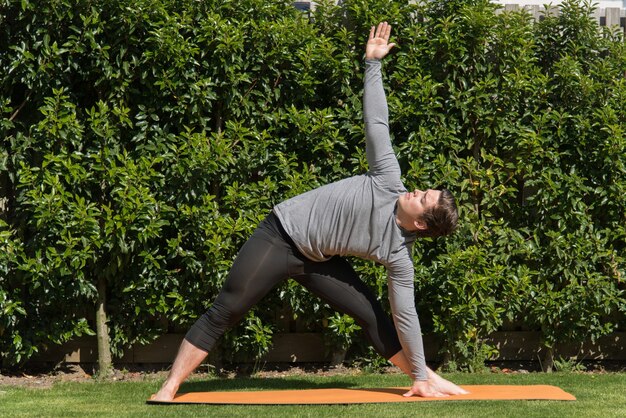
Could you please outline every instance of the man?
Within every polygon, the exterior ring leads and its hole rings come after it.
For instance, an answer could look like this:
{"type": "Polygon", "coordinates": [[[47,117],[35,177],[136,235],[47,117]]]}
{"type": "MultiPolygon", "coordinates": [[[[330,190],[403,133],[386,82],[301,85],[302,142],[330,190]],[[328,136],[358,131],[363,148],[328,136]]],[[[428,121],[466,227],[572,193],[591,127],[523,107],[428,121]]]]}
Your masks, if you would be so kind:
{"type": "Polygon", "coordinates": [[[455,229],[458,216],[454,199],[448,191],[431,190],[407,192],[401,181],[401,172],[390,141],[387,103],[382,83],[381,61],[396,44],[388,43],[392,27],[385,22],[371,28],[366,48],[366,64],[363,99],[367,158],[370,169],[366,174],[345,179],[302,194],[277,205],[241,249],[235,260],[223,287],[210,309],[196,322],[185,336],[168,377],[152,400],[167,401],[173,398],[181,383],[202,361],[223,333],[238,322],[250,308],[279,283],[291,277],[339,311],[354,317],[376,350],[412,378],[413,384],[405,396],[443,396],[466,393],[463,389],[442,378],[426,367],[419,320],[415,309],[411,247],[417,236],[436,236],[449,234],[455,229]],[[387,268],[389,293],[393,317],[393,324],[375,297],[343,257],[347,254],[381,262],[387,268]]]}

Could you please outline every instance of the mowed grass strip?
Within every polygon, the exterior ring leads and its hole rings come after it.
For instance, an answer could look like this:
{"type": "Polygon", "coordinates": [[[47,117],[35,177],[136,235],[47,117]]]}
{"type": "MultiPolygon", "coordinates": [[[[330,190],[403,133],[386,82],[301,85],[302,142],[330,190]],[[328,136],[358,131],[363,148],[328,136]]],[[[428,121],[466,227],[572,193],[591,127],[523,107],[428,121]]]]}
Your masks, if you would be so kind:
{"type": "MultiPolygon", "coordinates": [[[[109,382],[103,381],[60,383],[48,389],[33,389],[9,386],[0,386],[0,416],[7,417],[157,417],[284,417],[423,417],[626,417],[626,373],[557,373],[551,374],[531,373],[523,374],[443,374],[449,379],[460,384],[492,384],[515,385],[545,384],[558,386],[577,397],[577,401],[466,401],[348,405],[298,406],[183,405],[148,405],[144,401],[159,388],[161,380],[150,380],[135,382],[109,382]]],[[[280,378],[192,379],[183,385],[181,391],[273,390],[307,388],[356,388],[405,386],[409,383],[403,375],[362,374],[358,375],[339,375],[327,377],[308,375],[280,378]]]]}

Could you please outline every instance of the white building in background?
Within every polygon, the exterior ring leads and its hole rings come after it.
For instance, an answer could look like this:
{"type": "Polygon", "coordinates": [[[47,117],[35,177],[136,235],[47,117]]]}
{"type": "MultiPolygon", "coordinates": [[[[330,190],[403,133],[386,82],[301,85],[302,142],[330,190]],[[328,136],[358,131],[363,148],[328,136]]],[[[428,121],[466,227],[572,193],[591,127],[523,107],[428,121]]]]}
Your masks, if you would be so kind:
{"type": "MultiPolygon", "coordinates": [[[[599,24],[603,26],[619,26],[623,28],[626,36],[626,0],[591,0],[596,8],[593,15],[599,24]]],[[[540,19],[542,16],[546,7],[552,8],[552,12],[558,12],[558,7],[564,0],[554,0],[550,1],[542,0],[491,0],[493,3],[502,5],[502,10],[513,10],[521,8],[525,8],[531,12],[535,19],[540,19]]],[[[315,8],[315,1],[307,0],[293,2],[294,6],[303,11],[309,11],[315,8]]],[[[414,3],[422,1],[438,1],[436,0],[406,0],[414,3]]],[[[335,0],[337,4],[341,4],[343,0],[335,0]]]]}
{"type": "MultiPolygon", "coordinates": [[[[562,0],[555,0],[551,1],[541,0],[492,0],[493,3],[504,5],[511,4],[516,4],[520,6],[527,6],[536,5],[540,6],[549,5],[556,6],[562,2],[562,0]]],[[[626,9],[626,0],[592,0],[598,9],[612,8],[617,8],[626,9]]],[[[293,1],[294,5],[298,8],[307,10],[313,8],[316,1],[306,0],[301,1],[293,1]]],[[[342,0],[337,0],[336,3],[338,4],[342,3],[342,0]]],[[[420,0],[407,0],[413,2],[417,2],[420,0]]],[[[437,0],[430,0],[435,1],[437,0]]]]}
{"type": "MultiPolygon", "coordinates": [[[[547,1],[543,0],[492,0],[493,3],[505,5],[506,4],[517,4],[521,6],[533,5],[537,5],[541,6],[550,4],[553,6],[560,4],[562,0],[547,1]]],[[[626,0],[598,0],[593,2],[597,8],[601,9],[610,8],[617,8],[626,9],[626,0]]]]}
{"type": "MultiPolygon", "coordinates": [[[[592,4],[596,7],[592,15],[601,26],[620,26],[626,33],[626,0],[592,0],[592,4]]],[[[563,0],[544,1],[546,0],[491,0],[493,3],[502,5],[504,10],[514,10],[520,8],[525,8],[531,12],[535,19],[540,19],[547,7],[551,8],[553,12],[558,12],[558,8],[563,0]]]]}

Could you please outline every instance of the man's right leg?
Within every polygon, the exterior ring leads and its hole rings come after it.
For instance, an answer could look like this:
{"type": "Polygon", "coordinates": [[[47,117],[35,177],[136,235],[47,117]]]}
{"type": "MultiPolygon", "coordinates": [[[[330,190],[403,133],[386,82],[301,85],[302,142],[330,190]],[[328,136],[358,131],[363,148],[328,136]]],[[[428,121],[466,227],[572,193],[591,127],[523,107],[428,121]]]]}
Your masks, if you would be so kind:
{"type": "Polygon", "coordinates": [[[157,394],[152,397],[153,400],[166,401],[172,400],[180,385],[201,363],[224,332],[233,326],[261,299],[276,285],[288,277],[287,253],[293,250],[266,220],[258,228],[241,249],[234,262],[222,289],[210,309],[196,321],[187,334],[181,345],[168,377],[157,394]]]}

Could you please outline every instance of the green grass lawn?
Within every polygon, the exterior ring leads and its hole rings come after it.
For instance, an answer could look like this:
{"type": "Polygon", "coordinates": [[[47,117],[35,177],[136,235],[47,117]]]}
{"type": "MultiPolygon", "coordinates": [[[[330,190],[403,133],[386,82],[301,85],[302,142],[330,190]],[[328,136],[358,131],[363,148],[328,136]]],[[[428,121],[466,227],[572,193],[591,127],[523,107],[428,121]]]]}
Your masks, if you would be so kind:
{"type": "MultiPolygon", "coordinates": [[[[194,416],[223,417],[361,417],[493,417],[626,417],[626,373],[591,374],[567,373],[544,374],[540,373],[523,374],[443,374],[447,378],[459,384],[548,384],[558,386],[577,397],[577,401],[463,401],[384,404],[306,406],[227,406],[195,405],[148,405],[144,402],[159,386],[162,380],[149,380],[134,382],[113,382],[59,383],[48,389],[32,389],[10,386],[0,386],[0,417],[85,417],[98,416],[123,417],[127,416],[190,417],[194,416]]],[[[181,391],[256,390],[270,390],[308,388],[342,388],[407,386],[407,379],[399,374],[364,374],[360,375],[339,375],[328,377],[308,375],[279,378],[252,378],[191,380],[183,385],[181,391]]]]}

